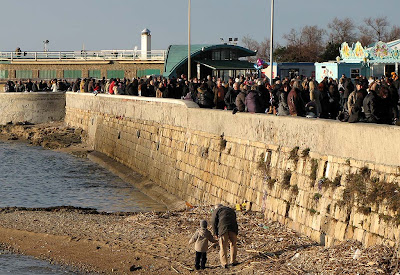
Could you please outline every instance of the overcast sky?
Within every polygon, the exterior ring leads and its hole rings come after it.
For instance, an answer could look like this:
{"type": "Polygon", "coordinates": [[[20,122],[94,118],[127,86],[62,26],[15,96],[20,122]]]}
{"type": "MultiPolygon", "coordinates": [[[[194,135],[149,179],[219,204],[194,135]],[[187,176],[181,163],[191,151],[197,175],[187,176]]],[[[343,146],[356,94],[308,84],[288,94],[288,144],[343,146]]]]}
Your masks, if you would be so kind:
{"type": "MultiPolygon", "coordinates": [[[[131,49],[135,46],[140,47],[140,32],[147,27],[152,33],[152,49],[165,49],[171,44],[187,44],[187,26],[188,0],[78,0],[0,0],[1,7],[0,26],[0,51],[14,51],[17,46],[24,51],[43,50],[43,40],[49,39],[49,50],[81,50],[84,43],[86,50],[115,49],[131,49]]],[[[220,38],[238,37],[239,41],[246,35],[260,41],[270,36],[270,0],[192,0],[192,44],[220,43],[220,38]]],[[[306,25],[317,25],[323,29],[335,16],[341,18],[350,17],[358,24],[366,17],[387,16],[391,23],[400,25],[399,15],[400,7],[400,0],[279,0],[275,0],[275,40],[283,43],[282,36],[293,28],[297,29],[306,25]]]]}

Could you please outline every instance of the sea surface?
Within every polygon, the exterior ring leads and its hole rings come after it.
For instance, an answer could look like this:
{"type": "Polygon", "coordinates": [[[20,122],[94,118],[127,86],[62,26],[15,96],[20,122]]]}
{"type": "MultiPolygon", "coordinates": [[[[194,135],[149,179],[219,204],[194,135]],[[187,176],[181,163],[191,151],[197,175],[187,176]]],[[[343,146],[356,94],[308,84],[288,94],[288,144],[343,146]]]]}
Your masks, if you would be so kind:
{"type": "MultiPolygon", "coordinates": [[[[0,207],[16,206],[21,207],[37,207],[70,206],[89,208],[94,208],[99,211],[112,212],[130,212],[160,210],[165,209],[160,204],[146,196],[130,184],[125,182],[105,169],[87,159],[79,158],[65,153],[52,151],[18,142],[3,142],[0,145],[0,207]]],[[[11,254],[5,251],[0,251],[0,274],[28,274],[32,275],[45,274],[77,274],[64,268],[52,265],[44,261],[40,261],[30,257],[11,254]]]]}

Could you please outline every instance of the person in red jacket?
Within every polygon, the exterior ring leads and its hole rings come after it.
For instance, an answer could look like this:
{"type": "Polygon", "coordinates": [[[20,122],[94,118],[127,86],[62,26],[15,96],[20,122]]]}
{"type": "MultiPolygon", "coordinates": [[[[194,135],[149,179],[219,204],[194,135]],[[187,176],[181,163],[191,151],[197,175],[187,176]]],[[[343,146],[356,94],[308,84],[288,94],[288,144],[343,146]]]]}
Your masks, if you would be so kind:
{"type": "Polygon", "coordinates": [[[109,94],[114,94],[114,87],[116,83],[115,79],[111,79],[111,81],[110,79],[111,83],[109,87],[109,92],[108,90],[109,94]]]}

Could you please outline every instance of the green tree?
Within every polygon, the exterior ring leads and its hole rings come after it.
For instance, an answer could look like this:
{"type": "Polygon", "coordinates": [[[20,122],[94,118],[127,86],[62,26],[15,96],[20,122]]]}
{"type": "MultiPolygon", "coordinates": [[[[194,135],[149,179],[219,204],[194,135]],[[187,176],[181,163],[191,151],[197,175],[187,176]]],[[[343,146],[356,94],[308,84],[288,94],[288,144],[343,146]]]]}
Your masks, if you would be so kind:
{"type": "Polygon", "coordinates": [[[340,49],[341,43],[329,42],[328,43],[325,48],[325,50],[322,54],[321,57],[321,61],[329,61],[336,60],[336,57],[340,55],[339,49],[340,49]]]}

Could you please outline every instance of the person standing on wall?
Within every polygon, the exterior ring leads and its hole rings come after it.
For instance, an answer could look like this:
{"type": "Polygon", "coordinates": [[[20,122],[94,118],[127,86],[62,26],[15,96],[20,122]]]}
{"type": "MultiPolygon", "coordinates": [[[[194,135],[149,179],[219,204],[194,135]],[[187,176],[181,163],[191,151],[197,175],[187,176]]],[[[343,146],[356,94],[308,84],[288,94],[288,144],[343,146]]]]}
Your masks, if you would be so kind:
{"type": "Polygon", "coordinates": [[[220,253],[220,260],[222,268],[227,268],[228,266],[227,256],[228,242],[230,242],[230,259],[233,266],[237,265],[239,263],[236,261],[237,253],[237,243],[238,227],[236,215],[235,211],[232,208],[219,204],[215,206],[215,209],[212,216],[212,225],[214,233],[219,239],[220,253]]]}

